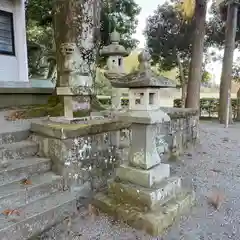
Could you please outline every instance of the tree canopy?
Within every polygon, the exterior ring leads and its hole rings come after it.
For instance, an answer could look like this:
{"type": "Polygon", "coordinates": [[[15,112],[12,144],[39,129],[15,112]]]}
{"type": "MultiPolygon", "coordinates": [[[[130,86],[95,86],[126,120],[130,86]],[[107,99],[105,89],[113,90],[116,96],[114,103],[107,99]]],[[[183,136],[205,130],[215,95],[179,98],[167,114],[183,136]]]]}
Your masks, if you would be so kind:
{"type": "MultiPolygon", "coordinates": [[[[179,60],[183,68],[183,74],[186,80],[188,76],[189,63],[191,56],[191,47],[193,38],[194,26],[193,21],[185,21],[182,17],[181,13],[181,9],[176,8],[175,5],[167,2],[163,4],[158,6],[153,15],[149,16],[147,20],[147,26],[145,30],[145,34],[147,42],[147,45],[150,51],[152,58],[153,64],[157,64],[161,70],[169,71],[174,68],[179,68],[179,60]]],[[[205,69],[205,63],[203,63],[203,73],[202,82],[209,82],[209,73],[205,69]]],[[[180,84],[182,79],[179,76],[180,84]]]]}
{"type": "MultiPolygon", "coordinates": [[[[210,9],[209,13],[210,17],[207,23],[206,32],[206,41],[208,45],[209,46],[214,46],[218,48],[222,48],[224,46],[225,34],[225,27],[227,12],[227,7],[225,6],[220,7],[213,3],[210,8],[210,9]]],[[[237,30],[236,35],[236,48],[239,48],[240,40],[240,29],[238,26],[237,30]]],[[[240,25],[240,8],[238,11],[238,25],[239,27],[240,25]]]]}
{"type": "MultiPolygon", "coordinates": [[[[132,35],[135,31],[137,24],[137,16],[140,12],[140,7],[136,4],[134,0],[103,0],[103,10],[101,16],[102,27],[101,30],[101,44],[103,45],[109,43],[109,33],[115,28],[122,36],[122,44],[127,48],[135,48],[138,42],[137,39],[132,39],[132,35]]],[[[37,36],[41,30],[41,34],[45,34],[44,29],[51,27],[53,19],[52,15],[53,13],[53,0],[28,0],[26,3],[26,14],[28,30],[31,31],[35,27],[35,33],[37,36]]],[[[33,30],[31,33],[31,37],[34,38],[33,30]]]]}
{"type": "Polygon", "coordinates": [[[147,26],[145,32],[148,47],[152,56],[153,64],[160,63],[159,67],[164,70],[170,70],[178,65],[177,60],[177,53],[183,62],[190,58],[191,45],[192,37],[193,25],[184,21],[178,11],[173,5],[168,3],[164,3],[163,5],[159,5],[155,11],[153,15],[149,16],[147,20],[147,26]]]}

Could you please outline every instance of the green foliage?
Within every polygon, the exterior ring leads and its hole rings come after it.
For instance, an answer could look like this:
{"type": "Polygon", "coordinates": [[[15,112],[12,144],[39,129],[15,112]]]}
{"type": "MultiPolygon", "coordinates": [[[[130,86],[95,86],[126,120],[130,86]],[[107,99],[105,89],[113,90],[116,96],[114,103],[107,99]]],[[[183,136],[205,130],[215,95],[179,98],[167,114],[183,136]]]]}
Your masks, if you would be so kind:
{"type": "Polygon", "coordinates": [[[177,53],[179,54],[180,58],[183,62],[188,60],[190,57],[191,49],[193,26],[192,22],[188,23],[182,19],[180,14],[177,10],[173,5],[168,3],[164,3],[163,5],[159,5],[154,14],[147,19],[147,26],[145,30],[145,34],[147,41],[147,45],[150,50],[152,56],[153,64],[157,64],[158,63],[161,70],[170,70],[177,66],[178,66],[177,53]]]}
{"type": "Polygon", "coordinates": [[[109,44],[109,33],[116,29],[120,33],[122,38],[120,43],[125,46],[126,49],[130,48],[131,49],[137,46],[138,40],[132,38],[132,34],[135,33],[136,28],[138,22],[136,18],[140,12],[140,7],[136,4],[134,0],[103,0],[103,9],[101,17],[102,28],[101,29],[101,44],[104,45],[109,44]]]}
{"type": "Polygon", "coordinates": [[[96,94],[99,95],[111,95],[111,92],[112,88],[110,82],[106,79],[104,75],[103,70],[102,70],[98,68],[96,74],[96,82],[95,80],[96,94]]]}
{"type": "MultiPolygon", "coordinates": [[[[109,34],[115,27],[122,36],[122,44],[127,48],[132,48],[136,46],[138,42],[136,39],[132,39],[132,35],[135,31],[137,25],[137,21],[136,17],[140,12],[140,7],[132,0],[103,0],[103,10],[101,16],[101,21],[102,25],[101,32],[101,44],[104,45],[109,43],[109,34]]],[[[53,10],[53,0],[27,0],[26,7],[27,24],[30,28],[33,21],[36,27],[42,26],[44,28],[51,26],[53,20],[52,16],[53,10]]],[[[42,31],[43,36],[47,32],[42,31]]],[[[51,41],[48,37],[48,42],[52,42],[51,41]]]]}
{"type": "Polygon", "coordinates": [[[239,83],[240,81],[240,65],[238,64],[240,59],[237,59],[236,63],[233,64],[232,73],[233,79],[234,81],[239,83]]]}
{"type": "MultiPolygon", "coordinates": [[[[206,41],[209,47],[210,46],[214,46],[220,48],[224,47],[225,33],[225,24],[227,16],[227,5],[219,7],[218,8],[214,2],[211,6],[210,11],[210,18],[207,25],[206,30],[206,41]]],[[[240,23],[240,9],[239,7],[238,16],[238,25],[236,35],[236,48],[238,48],[240,43],[240,27],[239,29],[240,23]]]]}
{"type": "MultiPolygon", "coordinates": [[[[100,105],[108,106],[106,105],[110,106],[111,104],[111,97],[109,96],[103,96],[100,98],[98,98],[98,101],[102,104],[100,105]]],[[[122,97],[121,101],[121,105],[124,106],[128,106],[129,102],[129,101],[128,97],[122,97]]]]}
{"type": "MultiPolygon", "coordinates": [[[[193,21],[187,21],[183,20],[179,11],[173,4],[169,3],[164,3],[157,8],[153,15],[149,16],[147,22],[147,26],[145,30],[145,34],[147,41],[147,45],[150,50],[151,56],[152,56],[153,64],[158,65],[160,71],[168,71],[174,69],[179,69],[181,63],[185,80],[186,82],[188,78],[189,68],[189,64],[191,56],[191,51],[192,39],[194,31],[194,25],[193,21]]],[[[211,76],[205,69],[205,63],[203,63],[203,73],[202,84],[210,81],[211,76]]],[[[178,72],[177,78],[180,84],[182,80],[178,72]]]]}
{"type": "Polygon", "coordinates": [[[202,83],[209,83],[211,79],[211,75],[208,71],[204,70],[202,76],[202,83]]]}
{"type": "MultiPolygon", "coordinates": [[[[46,65],[46,58],[47,52],[51,49],[53,40],[53,33],[52,26],[53,0],[28,0],[26,4],[27,34],[28,42],[33,42],[41,46],[41,51],[35,51],[30,47],[28,47],[29,55],[29,69],[30,75],[41,75],[41,65],[44,60],[46,65]]],[[[136,18],[140,11],[139,6],[132,0],[103,0],[103,10],[101,16],[101,46],[109,44],[109,33],[113,31],[114,27],[122,36],[122,43],[126,49],[130,48],[130,49],[134,48],[138,44],[137,40],[132,38],[132,35],[135,31],[137,24],[137,18],[136,18]]],[[[100,78],[97,84],[100,86],[101,92],[109,93],[107,83],[100,78]]],[[[100,66],[105,65],[105,59],[100,58],[99,61],[100,66]]]]}
{"type": "MultiPolygon", "coordinates": [[[[203,118],[216,118],[218,113],[219,107],[219,99],[217,98],[201,98],[200,101],[200,117],[203,118]]],[[[237,115],[237,99],[231,99],[233,118],[234,119],[235,119],[237,115]]],[[[180,99],[174,99],[174,107],[176,107],[181,108],[181,104],[182,100],[180,99]]]]}
{"type": "Polygon", "coordinates": [[[29,20],[27,26],[28,49],[28,54],[29,72],[30,76],[37,74],[37,75],[41,75],[42,71],[42,69],[41,69],[43,65],[47,65],[46,53],[51,49],[52,45],[52,30],[51,26],[44,26],[38,25],[38,23],[34,20],[29,20]]]}

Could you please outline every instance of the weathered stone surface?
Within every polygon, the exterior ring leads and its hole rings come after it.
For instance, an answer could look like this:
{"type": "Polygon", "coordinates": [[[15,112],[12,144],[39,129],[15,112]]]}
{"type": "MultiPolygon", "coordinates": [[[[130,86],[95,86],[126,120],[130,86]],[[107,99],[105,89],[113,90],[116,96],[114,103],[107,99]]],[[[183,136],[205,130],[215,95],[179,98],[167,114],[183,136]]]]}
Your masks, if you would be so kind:
{"type": "Polygon", "coordinates": [[[62,221],[67,217],[73,215],[76,211],[76,201],[74,197],[68,191],[63,193],[59,193],[32,203],[27,205],[21,209],[21,213],[25,213],[19,216],[19,221],[15,222],[14,221],[10,221],[6,218],[1,219],[0,224],[0,239],[6,239],[17,240],[28,239],[33,236],[39,234],[45,230],[49,229],[52,225],[62,221]]]}
{"type": "Polygon", "coordinates": [[[31,127],[31,131],[38,134],[56,138],[61,139],[75,138],[76,137],[90,135],[95,134],[112,131],[116,131],[124,128],[128,128],[130,125],[130,123],[122,122],[114,120],[109,120],[106,119],[102,120],[90,120],[88,121],[84,124],[58,124],[45,120],[47,121],[41,121],[37,123],[32,123],[31,127]]]}
{"type": "Polygon", "coordinates": [[[4,185],[0,187],[0,210],[1,212],[5,210],[10,208],[12,209],[16,209],[20,206],[24,206],[25,204],[30,203],[39,199],[50,195],[59,191],[62,191],[63,187],[63,177],[56,175],[50,171],[46,173],[41,173],[41,175],[37,175],[29,177],[29,181],[31,181],[31,185],[23,185],[19,181],[4,185]]]}
{"type": "Polygon", "coordinates": [[[37,154],[38,150],[38,146],[35,142],[24,140],[26,141],[17,142],[6,144],[1,145],[0,148],[0,162],[1,160],[1,159],[5,159],[9,160],[14,159],[21,159],[27,157],[33,156],[37,154]]]}
{"type": "Polygon", "coordinates": [[[198,116],[199,113],[198,110],[189,108],[178,108],[172,107],[174,108],[166,107],[161,107],[161,110],[168,114],[169,115],[171,119],[177,119],[186,118],[188,116],[198,116]]]}
{"type": "Polygon", "coordinates": [[[0,133],[0,144],[7,144],[15,142],[17,142],[27,139],[30,134],[30,132],[27,128],[26,130],[22,130],[10,132],[6,132],[0,133]]]}
{"type": "Polygon", "coordinates": [[[133,204],[139,207],[143,210],[148,209],[152,209],[158,204],[162,204],[166,202],[171,197],[175,197],[179,192],[181,188],[181,179],[177,177],[173,177],[162,181],[158,184],[151,188],[145,188],[138,185],[133,184],[114,181],[109,181],[108,186],[108,194],[118,202],[121,203],[126,203],[133,204]]]}
{"type": "Polygon", "coordinates": [[[27,159],[15,160],[11,161],[8,167],[0,170],[0,185],[1,185],[16,181],[20,181],[25,178],[27,178],[32,175],[34,174],[43,173],[51,170],[51,163],[50,159],[40,158],[29,158],[27,159]]]}
{"type": "Polygon", "coordinates": [[[148,170],[144,170],[129,166],[128,164],[122,164],[121,166],[116,169],[116,177],[121,180],[123,181],[127,181],[144,187],[150,188],[154,185],[159,183],[165,178],[169,177],[170,173],[170,168],[169,164],[160,164],[157,166],[153,168],[148,170]]]}
{"type": "MultiPolygon", "coordinates": [[[[43,156],[50,157],[53,161],[53,170],[62,175],[76,172],[79,176],[83,176],[84,181],[91,181],[93,175],[104,176],[104,181],[114,174],[116,166],[129,160],[129,147],[132,140],[132,134],[129,129],[130,123],[125,123],[119,127],[118,120],[110,130],[116,129],[116,131],[112,131],[110,132],[103,127],[99,126],[102,130],[106,130],[106,132],[90,134],[91,130],[89,132],[85,129],[83,132],[78,124],[72,126],[72,130],[68,124],[62,132],[71,132],[66,139],[54,138],[54,131],[58,131],[57,136],[61,136],[61,124],[57,124],[56,128],[50,128],[48,124],[40,123],[37,132],[31,135],[31,139],[39,144],[39,153],[43,156]],[[69,169],[69,165],[71,162],[75,162],[74,166],[69,169]],[[117,138],[117,131],[120,131],[120,139],[117,138]],[[104,171],[96,171],[101,167],[104,171]],[[71,135],[77,137],[70,138],[71,135]],[[78,134],[83,133],[83,135],[78,134]]],[[[157,124],[156,143],[156,149],[161,158],[172,158],[177,159],[178,157],[187,146],[187,142],[193,144],[198,135],[198,120],[196,115],[194,115],[194,111],[187,110],[171,120],[171,123],[157,124]],[[192,132],[187,129],[192,127],[192,132]],[[190,117],[190,121],[186,119],[190,117]]],[[[182,111],[181,109],[177,109],[178,113],[182,111]]]]}
{"type": "Polygon", "coordinates": [[[131,122],[142,124],[154,124],[168,122],[170,121],[170,117],[166,114],[163,112],[158,110],[150,111],[144,111],[140,110],[138,111],[134,110],[130,110],[126,112],[124,112],[119,114],[118,118],[119,120],[124,122],[128,122],[133,123],[131,122]]]}
{"type": "Polygon", "coordinates": [[[78,184],[82,184],[89,180],[94,186],[105,185],[108,178],[114,173],[115,169],[121,162],[123,156],[127,154],[124,148],[119,148],[112,144],[112,135],[114,131],[99,134],[66,139],[62,140],[56,138],[44,137],[36,134],[32,135],[31,139],[38,143],[40,147],[40,153],[44,156],[51,158],[53,165],[53,171],[63,176],[67,185],[72,184],[75,180],[79,182],[78,184]]]}
{"type": "Polygon", "coordinates": [[[160,205],[151,211],[144,211],[140,208],[134,205],[126,204],[121,204],[117,202],[113,199],[108,196],[101,193],[97,194],[94,199],[94,205],[104,212],[116,217],[119,220],[123,221],[127,223],[131,226],[137,229],[143,230],[153,236],[159,236],[169,227],[173,224],[174,220],[188,210],[194,202],[194,193],[184,191],[179,194],[173,199],[167,202],[163,205],[160,205]]]}
{"type": "Polygon", "coordinates": [[[138,167],[144,169],[149,169],[156,165],[160,163],[161,161],[160,157],[157,151],[156,144],[156,125],[149,125],[137,124],[133,123],[131,127],[132,134],[132,138],[130,151],[129,156],[129,163],[133,166],[138,167]]]}

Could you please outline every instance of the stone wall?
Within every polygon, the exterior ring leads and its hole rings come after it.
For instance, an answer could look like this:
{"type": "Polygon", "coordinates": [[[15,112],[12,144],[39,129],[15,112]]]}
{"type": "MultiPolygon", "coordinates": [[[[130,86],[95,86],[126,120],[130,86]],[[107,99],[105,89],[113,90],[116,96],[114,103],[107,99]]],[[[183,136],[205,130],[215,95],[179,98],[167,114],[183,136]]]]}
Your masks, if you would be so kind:
{"type": "MultiPolygon", "coordinates": [[[[53,124],[48,122],[32,123],[32,129],[33,133],[31,139],[39,143],[40,149],[39,155],[51,158],[53,162],[53,170],[58,173],[64,176],[66,188],[70,186],[77,191],[81,190],[82,186],[98,191],[106,186],[106,181],[113,175],[115,168],[128,159],[129,146],[131,141],[131,134],[129,130],[130,123],[125,123],[114,120],[105,119],[100,121],[86,124],[75,124],[70,128],[66,125],[53,124]]],[[[198,127],[197,112],[190,109],[185,109],[163,108],[171,117],[171,124],[164,125],[158,125],[156,137],[156,141],[159,154],[164,158],[175,158],[179,156],[185,148],[196,141],[198,134],[198,127]]]]}
{"type": "Polygon", "coordinates": [[[165,154],[170,158],[176,158],[183,153],[184,150],[190,146],[195,144],[197,139],[198,139],[198,125],[199,127],[198,111],[196,110],[191,109],[173,108],[162,108],[162,110],[166,112],[170,116],[171,120],[171,123],[169,127],[169,131],[168,133],[165,137],[165,139],[168,145],[168,154],[165,154]]]}
{"type": "Polygon", "coordinates": [[[71,187],[74,191],[85,190],[78,187],[99,191],[101,188],[106,186],[106,182],[114,172],[114,169],[121,164],[125,158],[126,152],[124,146],[126,143],[125,138],[128,137],[123,129],[128,129],[130,123],[121,123],[109,120],[105,120],[97,124],[89,122],[86,124],[75,124],[74,128],[70,128],[66,125],[54,124],[47,122],[32,123],[31,131],[32,130],[31,140],[39,143],[39,156],[49,157],[53,162],[53,171],[64,176],[66,188],[71,187]],[[121,129],[121,138],[124,143],[119,148],[116,144],[116,135],[121,129]]]}

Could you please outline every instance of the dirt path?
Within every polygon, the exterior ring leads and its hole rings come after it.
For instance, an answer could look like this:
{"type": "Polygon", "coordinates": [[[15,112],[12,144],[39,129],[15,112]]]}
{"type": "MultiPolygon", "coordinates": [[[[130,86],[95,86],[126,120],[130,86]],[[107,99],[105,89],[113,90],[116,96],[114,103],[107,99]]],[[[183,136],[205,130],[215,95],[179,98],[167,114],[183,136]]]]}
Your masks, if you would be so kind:
{"type": "Polygon", "coordinates": [[[143,233],[132,229],[122,225],[117,225],[105,217],[98,217],[94,220],[89,217],[86,210],[83,210],[82,215],[73,221],[71,228],[71,234],[67,236],[66,232],[60,235],[56,238],[54,232],[52,236],[44,239],[70,239],[109,240],[159,239],[168,240],[211,240],[209,239],[220,240],[231,239],[240,240],[240,124],[232,126],[227,130],[218,124],[212,123],[201,123],[200,143],[196,150],[186,153],[179,162],[172,164],[172,172],[186,179],[192,183],[195,189],[197,197],[197,204],[192,210],[189,216],[183,216],[180,222],[176,222],[165,236],[157,238],[151,238],[143,233]],[[212,194],[215,190],[220,193],[225,198],[219,210],[215,210],[212,206],[208,204],[207,195],[212,194]]]}

